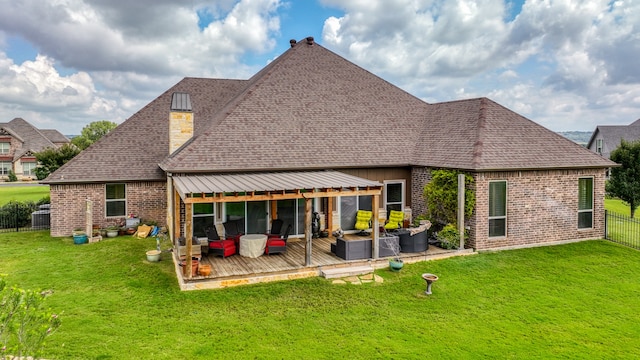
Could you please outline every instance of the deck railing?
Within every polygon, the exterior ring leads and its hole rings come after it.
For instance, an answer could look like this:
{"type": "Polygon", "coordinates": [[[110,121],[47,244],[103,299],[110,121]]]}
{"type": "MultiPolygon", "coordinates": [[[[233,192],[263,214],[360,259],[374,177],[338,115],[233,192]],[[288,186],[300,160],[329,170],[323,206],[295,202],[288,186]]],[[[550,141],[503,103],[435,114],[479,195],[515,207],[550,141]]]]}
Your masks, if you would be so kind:
{"type": "Polygon", "coordinates": [[[640,220],[636,219],[620,214],[609,211],[605,211],[605,239],[628,246],[633,248],[640,249],[640,220]]]}

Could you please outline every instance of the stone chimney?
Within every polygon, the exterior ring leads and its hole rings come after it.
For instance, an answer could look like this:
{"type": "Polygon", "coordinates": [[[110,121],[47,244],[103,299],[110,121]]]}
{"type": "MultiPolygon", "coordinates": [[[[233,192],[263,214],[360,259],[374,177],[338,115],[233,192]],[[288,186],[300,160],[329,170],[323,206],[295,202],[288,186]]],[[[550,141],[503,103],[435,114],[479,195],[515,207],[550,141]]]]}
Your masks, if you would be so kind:
{"type": "Polygon", "coordinates": [[[192,108],[189,93],[174,92],[172,96],[169,125],[169,154],[171,154],[180,147],[193,136],[194,128],[194,121],[192,108]]]}

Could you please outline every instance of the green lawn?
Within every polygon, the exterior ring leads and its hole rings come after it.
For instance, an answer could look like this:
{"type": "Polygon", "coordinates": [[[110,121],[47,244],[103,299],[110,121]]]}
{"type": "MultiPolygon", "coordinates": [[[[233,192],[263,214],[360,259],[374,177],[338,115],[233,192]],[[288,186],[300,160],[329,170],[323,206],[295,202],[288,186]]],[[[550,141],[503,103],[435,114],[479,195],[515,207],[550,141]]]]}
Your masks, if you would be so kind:
{"type": "MultiPolygon", "coordinates": [[[[630,216],[630,210],[629,205],[624,203],[621,199],[605,199],[605,209],[628,217],[630,216]]],[[[636,209],[634,216],[635,219],[640,219],[640,209],[636,209]]]]}
{"type": "Polygon", "coordinates": [[[147,263],[144,252],[156,246],[154,240],[119,237],[94,244],[74,245],[71,238],[50,238],[46,232],[0,234],[0,273],[5,273],[9,282],[28,289],[53,289],[47,303],[54,312],[61,313],[62,327],[49,339],[44,357],[54,359],[184,359],[239,358],[294,359],[452,358],[639,358],[640,318],[640,252],[604,241],[593,241],[557,246],[498,252],[406,265],[399,274],[384,269],[376,272],[386,280],[382,284],[334,285],[328,280],[316,278],[215,290],[179,292],[171,261],[165,259],[158,263],[147,263]],[[424,296],[425,284],[419,275],[425,272],[435,273],[441,278],[433,285],[433,296],[424,296]]]}
{"type": "Polygon", "coordinates": [[[41,199],[45,197],[49,196],[49,186],[22,186],[0,185],[0,206],[14,200],[19,201],[25,201],[30,200],[36,202],[41,199]]]}

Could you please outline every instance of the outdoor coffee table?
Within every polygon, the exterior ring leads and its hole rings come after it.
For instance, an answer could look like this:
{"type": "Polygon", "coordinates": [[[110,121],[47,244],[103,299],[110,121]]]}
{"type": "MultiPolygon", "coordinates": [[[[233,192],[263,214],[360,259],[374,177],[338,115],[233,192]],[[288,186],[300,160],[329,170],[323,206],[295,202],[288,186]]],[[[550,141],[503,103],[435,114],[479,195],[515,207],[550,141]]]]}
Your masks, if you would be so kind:
{"type": "Polygon", "coordinates": [[[256,258],[264,254],[267,239],[267,235],[261,234],[249,234],[240,236],[239,249],[239,255],[246,257],[256,258]]]}

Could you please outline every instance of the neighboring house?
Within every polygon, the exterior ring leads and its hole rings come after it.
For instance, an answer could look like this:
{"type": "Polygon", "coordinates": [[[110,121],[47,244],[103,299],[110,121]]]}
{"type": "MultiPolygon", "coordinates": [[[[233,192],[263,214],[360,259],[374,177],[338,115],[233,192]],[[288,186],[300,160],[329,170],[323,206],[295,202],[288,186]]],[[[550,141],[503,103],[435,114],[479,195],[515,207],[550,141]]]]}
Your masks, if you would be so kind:
{"type": "Polygon", "coordinates": [[[601,125],[597,126],[590,139],[587,145],[588,149],[609,159],[612,151],[619,147],[621,140],[631,142],[640,140],[640,118],[634,122],[628,125],[601,125]]]}
{"type": "Polygon", "coordinates": [[[38,129],[23,119],[16,118],[6,123],[0,123],[0,180],[8,181],[8,175],[10,171],[14,172],[19,180],[32,180],[36,179],[35,170],[37,162],[34,154],[48,148],[57,148],[71,141],[56,130],[42,129],[38,129]]]}
{"type": "Polygon", "coordinates": [[[265,233],[271,218],[280,217],[293,226],[293,236],[309,235],[310,212],[323,213],[321,221],[329,229],[353,230],[357,210],[408,210],[414,217],[425,212],[422,189],[429,182],[431,169],[458,169],[472,174],[475,180],[476,208],[469,222],[468,246],[479,250],[603,237],[605,170],[614,163],[486,98],[428,104],[315,43],[311,37],[299,42],[292,41],[292,47],[248,80],[185,78],[48,177],[45,182],[51,185],[51,235],[68,236],[74,228],[84,226],[85,199],[93,200],[93,222],[104,226],[120,222],[130,213],[168,225],[172,235],[204,236],[203,228],[232,219],[241,219],[246,233],[265,233]]]}

